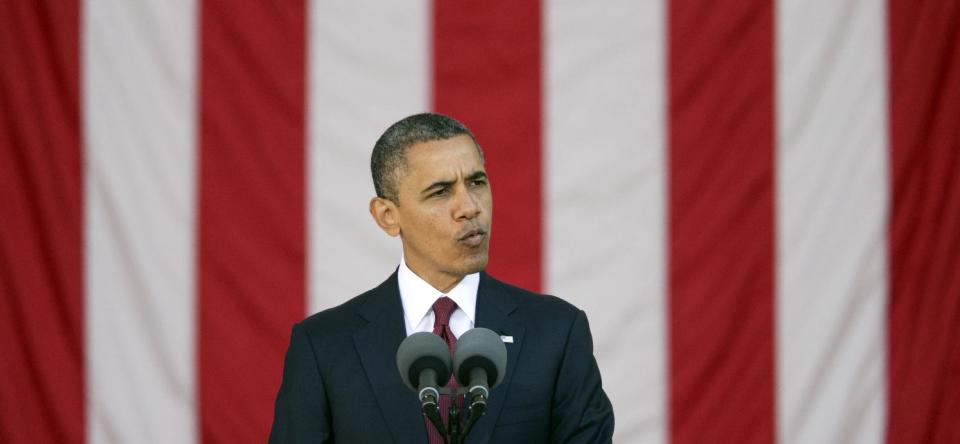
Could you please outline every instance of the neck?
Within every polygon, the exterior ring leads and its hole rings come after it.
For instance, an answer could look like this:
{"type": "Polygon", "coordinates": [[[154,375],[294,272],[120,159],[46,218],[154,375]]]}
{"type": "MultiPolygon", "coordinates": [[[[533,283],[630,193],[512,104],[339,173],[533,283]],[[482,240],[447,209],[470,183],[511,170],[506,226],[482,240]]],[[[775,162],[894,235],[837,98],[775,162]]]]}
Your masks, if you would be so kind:
{"type": "Polygon", "coordinates": [[[414,273],[440,292],[446,294],[456,286],[463,278],[463,276],[458,276],[441,273],[436,273],[432,275],[423,274],[412,268],[411,269],[414,273]]]}
{"type": "Polygon", "coordinates": [[[463,275],[454,275],[438,271],[427,272],[416,264],[405,261],[408,268],[416,275],[432,286],[432,287],[445,294],[455,287],[464,277],[463,275]]]}

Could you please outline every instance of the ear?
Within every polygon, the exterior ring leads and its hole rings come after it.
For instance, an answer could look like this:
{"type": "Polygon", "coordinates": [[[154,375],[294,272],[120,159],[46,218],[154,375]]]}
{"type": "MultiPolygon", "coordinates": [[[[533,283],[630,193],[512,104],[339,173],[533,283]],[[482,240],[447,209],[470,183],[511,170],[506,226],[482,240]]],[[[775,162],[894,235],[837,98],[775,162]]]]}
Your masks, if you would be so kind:
{"type": "Polygon", "coordinates": [[[370,200],[369,209],[370,213],[374,220],[381,229],[390,236],[395,237],[400,234],[400,228],[397,210],[397,205],[391,200],[379,197],[375,197],[370,200]]]}

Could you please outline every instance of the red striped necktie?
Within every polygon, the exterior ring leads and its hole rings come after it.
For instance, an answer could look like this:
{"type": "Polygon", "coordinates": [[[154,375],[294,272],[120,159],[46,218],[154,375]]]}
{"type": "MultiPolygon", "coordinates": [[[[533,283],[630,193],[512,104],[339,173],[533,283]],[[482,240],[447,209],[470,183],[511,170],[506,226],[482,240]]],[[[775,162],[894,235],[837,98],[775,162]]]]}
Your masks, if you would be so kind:
{"type": "MultiPolygon", "coordinates": [[[[436,301],[433,305],[433,309],[435,317],[433,333],[438,335],[446,341],[452,357],[456,342],[456,338],[449,326],[450,317],[457,307],[456,303],[450,298],[443,296],[436,301]]],[[[443,438],[430,421],[424,417],[428,433],[428,442],[431,444],[444,444],[443,438]]],[[[440,395],[439,406],[444,425],[448,424],[449,409],[451,400],[449,395],[440,395]]],[[[446,387],[452,390],[456,390],[459,386],[454,376],[452,374],[446,386],[446,387]]],[[[462,409],[462,400],[458,398],[458,408],[462,409]]]]}

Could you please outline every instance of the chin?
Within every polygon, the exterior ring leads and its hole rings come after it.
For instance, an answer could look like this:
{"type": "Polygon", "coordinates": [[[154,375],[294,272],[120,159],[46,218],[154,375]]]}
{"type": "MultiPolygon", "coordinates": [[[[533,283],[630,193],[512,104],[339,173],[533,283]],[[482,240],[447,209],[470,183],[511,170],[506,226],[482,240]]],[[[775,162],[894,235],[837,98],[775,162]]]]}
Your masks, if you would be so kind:
{"type": "Polygon", "coordinates": [[[462,265],[462,274],[465,275],[479,272],[484,270],[488,262],[488,258],[487,254],[483,254],[482,257],[475,257],[466,259],[462,265]]]}

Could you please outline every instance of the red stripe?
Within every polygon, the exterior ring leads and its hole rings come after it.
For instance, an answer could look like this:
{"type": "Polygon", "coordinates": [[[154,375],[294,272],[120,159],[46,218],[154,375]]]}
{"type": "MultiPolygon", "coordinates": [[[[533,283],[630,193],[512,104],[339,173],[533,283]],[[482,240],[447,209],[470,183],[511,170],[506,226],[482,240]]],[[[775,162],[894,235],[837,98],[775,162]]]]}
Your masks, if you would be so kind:
{"type": "Polygon", "coordinates": [[[541,9],[539,1],[486,0],[446,1],[438,0],[434,2],[433,44],[434,48],[434,77],[433,106],[436,111],[450,115],[465,123],[475,134],[484,151],[495,204],[489,271],[499,278],[535,291],[540,290],[542,273],[541,194],[541,9]]]}
{"type": "Polygon", "coordinates": [[[887,443],[960,442],[960,133],[957,128],[960,111],[960,3],[954,0],[889,0],[891,173],[892,177],[892,217],[890,229],[890,266],[888,420],[887,443]]]}
{"type": "Polygon", "coordinates": [[[0,350],[0,443],[83,442],[85,432],[83,291],[82,262],[83,191],[79,91],[79,5],[77,1],[47,2],[0,2],[0,200],[0,350]]]}
{"type": "Polygon", "coordinates": [[[773,5],[771,0],[723,0],[719,1],[675,0],[669,2],[669,182],[670,432],[673,443],[726,442],[773,442],[775,434],[773,294],[774,290],[774,164],[773,5]]]}
{"type": "Polygon", "coordinates": [[[305,95],[305,6],[303,1],[277,2],[206,0],[201,2],[200,118],[199,251],[199,404],[202,440],[210,442],[266,441],[272,419],[272,406],[280,379],[283,355],[292,323],[302,318],[305,311],[304,109],[305,95]]]}

